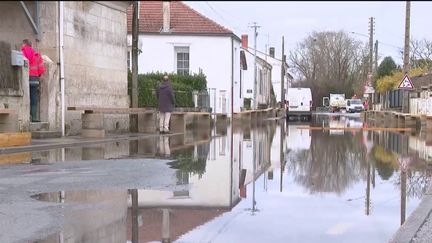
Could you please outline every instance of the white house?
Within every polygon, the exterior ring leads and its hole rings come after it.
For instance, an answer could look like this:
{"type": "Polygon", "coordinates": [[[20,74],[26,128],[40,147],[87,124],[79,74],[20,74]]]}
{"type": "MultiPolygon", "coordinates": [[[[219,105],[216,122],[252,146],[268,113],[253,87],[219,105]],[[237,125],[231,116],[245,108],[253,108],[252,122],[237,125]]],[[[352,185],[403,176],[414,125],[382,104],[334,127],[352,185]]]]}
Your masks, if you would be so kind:
{"type": "MultiPolygon", "coordinates": [[[[210,96],[210,102],[213,112],[231,115],[231,106],[235,112],[240,111],[241,100],[239,95],[240,89],[240,39],[230,30],[220,25],[196,11],[181,1],[140,1],[139,16],[139,47],[141,51],[138,58],[138,73],[159,72],[177,73],[181,74],[204,73],[207,78],[207,86],[210,96]],[[233,99],[234,103],[230,104],[233,99]]],[[[131,29],[132,11],[131,7],[128,11],[128,45],[131,46],[131,29]]]]}
{"type": "MultiPolygon", "coordinates": [[[[257,51],[257,56],[258,56],[263,59],[272,66],[271,75],[271,80],[274,92],[275,92],[276,102],[280,102],[281,100],[281,69],[282,59],[280,58],[276,58],[275,55],[274,49],[275,48],[271,47],[269,49],[269,53],[262,52],[258,50],[257,51]]],[[[284,85],[285,93],[287,88],[291,86],[291,81],[293,78],[288,72],[288,65],[285,61],[284,64],[285,71],[284,78],[284,85]]],[[[250,50],[253,51],[252,47],[250,50]]]]}
{"type": "MultiPolygon", "coordinates": [[[[251,108],[256,109],[259,107],[267,107],[270,105],[271,97],[271,91],[272,87],[271,83],[272,77],[272,66],[262,58],[260,58],[257,53],[256,68],[256,74],[257,82],[254,88],[254,54],[253,49],[248,48],[248,39],[247,35],[242,35],[241,60],[241,65],[240,92],[241,96],[238,98],[245,99],[251,99],[251,108]],[[253,101],[255,95],[256,97],[256,102],[253,101]],[[253,93],[255,88],[256,88],[256,94],[253,93]]],[[[244,104],[241,106],[244,107],[244,104]]]]}

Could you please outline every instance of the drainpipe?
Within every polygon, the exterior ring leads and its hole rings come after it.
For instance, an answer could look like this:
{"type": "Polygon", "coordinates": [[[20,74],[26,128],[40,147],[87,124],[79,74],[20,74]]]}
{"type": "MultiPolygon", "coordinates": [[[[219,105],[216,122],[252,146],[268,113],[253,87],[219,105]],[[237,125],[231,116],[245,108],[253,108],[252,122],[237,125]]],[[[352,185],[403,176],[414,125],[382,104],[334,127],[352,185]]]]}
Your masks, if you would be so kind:
{"type": "Polygon", "coordinates": [[[233,133],[233,121],[234,115],[233,117],[234,111],[233,112],[234,106],[234,54],[235,56],[234,49],[234,37],[231,37],[231,118],[230,135],[231,139],[230,144],[231,142],[230,151],[230,191],[230,199],[229,204],[231,209],[232,205],[232,198],[233,192],[232,194],[233,186],[233,164],[234,160],[233,149],[234,144],[233,133]]]}
{"type": "Polygon", "coordinates": [[[40,19],[39,21],[40,15],[40,8],[39,1],[35,1],[36,7],[36,25],[38,29],[37,38],[38,41],[40,41],[41,34],[40,25],[40,19]]]}
{"type": "Polygon", "coordinates": [[[65,98],[64,79],[64,55],[63,51],[64,43],[63,37],[64,37],[63,33],[64,21],[64,3],[63,1],[59,1],[59,53],[60,73],[60,77],[61,99],[61,128],[63,138],[65,135],[65,98]]]}

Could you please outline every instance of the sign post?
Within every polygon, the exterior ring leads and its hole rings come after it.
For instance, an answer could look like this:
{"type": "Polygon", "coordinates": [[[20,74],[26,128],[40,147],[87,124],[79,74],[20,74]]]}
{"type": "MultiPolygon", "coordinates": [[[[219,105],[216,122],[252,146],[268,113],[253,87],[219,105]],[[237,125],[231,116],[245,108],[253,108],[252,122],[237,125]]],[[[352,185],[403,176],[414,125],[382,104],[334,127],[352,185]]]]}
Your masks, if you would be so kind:
{"type": "Polygon", "coordinates": [[[410,103],[409,96],[409,90],[413,90],[414,88],[414,86],[411,80],[408,75],[409,74],[405,74],[404,78],[403,78],[398,87],[399,90],[402,90],[403,94],[402,99],[403,99],[402,108],[402,112],[409,112],[409,101],[410,103]]]}
{"type": "Polygon", "coordinates": [[[398,89],[407,90],[413,90],[414,88],[414,86],[411,80],[408,76],[409,75],[405,74],[404,78],[403,78],[398,87],[398,89]]]}

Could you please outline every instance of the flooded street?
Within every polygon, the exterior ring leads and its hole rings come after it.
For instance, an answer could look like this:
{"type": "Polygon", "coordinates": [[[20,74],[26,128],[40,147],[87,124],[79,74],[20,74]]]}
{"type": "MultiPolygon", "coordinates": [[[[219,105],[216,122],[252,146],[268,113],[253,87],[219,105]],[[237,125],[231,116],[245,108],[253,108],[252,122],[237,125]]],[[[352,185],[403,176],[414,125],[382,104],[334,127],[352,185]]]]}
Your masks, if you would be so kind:
{"type": "MultiPolygon", "coordinates": [[[[2,199],[0,206],[0,224],[10,222],[5,211],[12,200],[22,200],[22,205],[37,204],[30,215],[46,217],[46,223],[25,235],[6,236],[2,226],[2,235],[12,242],[102,242],[340,242],[387,242],[400,226],[419,204],[430,182],[431,168],[427,153],[431,148],[420,135],[376,131],[312,130],[308,126],[341,127],[365,127],[358,117],[342,117],[319,115],[310,123],[300,123],[271,120],[255,125],[231,128],[217,127],[211,131],[191,131],[186,134],[117,142],[84,147],[67,148],[29,153],[32,159],[30,164],[1,165],[3,171],[13,171],[16,181],[3,177],[0,181],[0,194],[8,195],[11,187],[21,190],[23,194],[16,193],[10,201],[2,199]],[[101,180],[97,183],[87,179],[87,175],[101,180]],[[20,180],[28,181],[29,185],[19,184],[20,180]],[[132,172],[126,170],[133,165],[132,172]]],[[[20,233],[18,226],[9,225],[10,230],[20,233]]]]}

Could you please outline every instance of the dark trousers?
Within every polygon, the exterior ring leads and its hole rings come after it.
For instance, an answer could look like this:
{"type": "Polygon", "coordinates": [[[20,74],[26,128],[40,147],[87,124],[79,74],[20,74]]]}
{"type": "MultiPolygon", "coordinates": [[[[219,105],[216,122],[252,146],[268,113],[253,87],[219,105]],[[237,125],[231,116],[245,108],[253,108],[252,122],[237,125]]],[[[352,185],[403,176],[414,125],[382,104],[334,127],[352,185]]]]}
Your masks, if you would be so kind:
{"type": "Polygon", "coordinates": [[[30,86],[30,112],[31,120],[32,122],[39,121],[39,79],[40,78],[31,76],[29,80],[30,86]]]}

